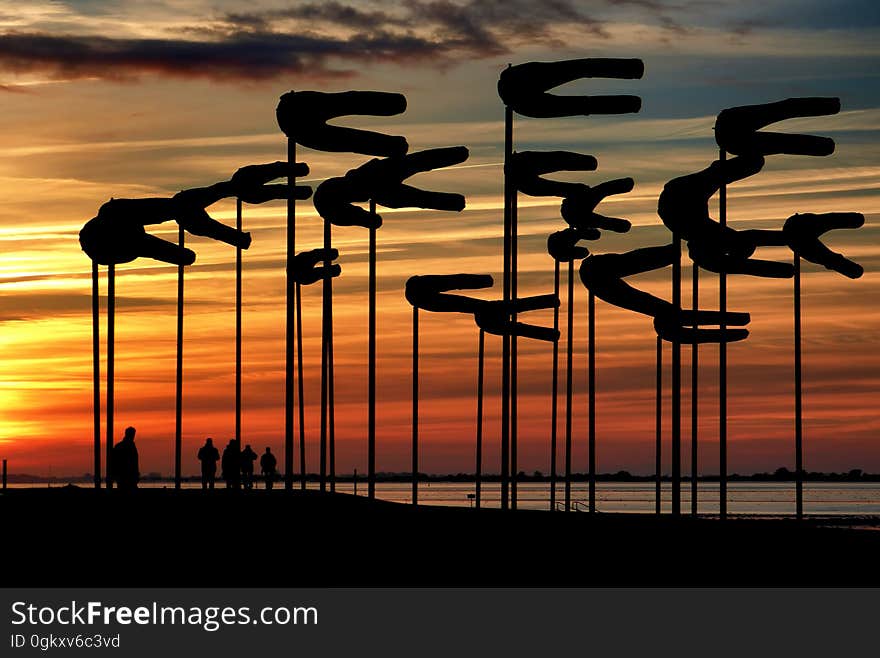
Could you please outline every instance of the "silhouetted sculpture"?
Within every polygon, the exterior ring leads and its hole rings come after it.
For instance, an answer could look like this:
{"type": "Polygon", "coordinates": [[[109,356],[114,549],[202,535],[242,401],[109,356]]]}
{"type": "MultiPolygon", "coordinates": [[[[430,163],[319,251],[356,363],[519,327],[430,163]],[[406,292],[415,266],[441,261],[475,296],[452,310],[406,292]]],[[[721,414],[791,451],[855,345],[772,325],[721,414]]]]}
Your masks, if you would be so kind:
{"type": "Polygon", "coordinates": [[[783,227],[783,232],[788,245],[797,256],[853,279],[861,277],[864,271],[860,265],[838,253],[833,251],[821,242],[820,236],[831,230],[840,229],[856,229],[864,225],[864,215],[857,213],[836,213],[814,214],[807,213],[793,215],[787,219],[783,227]]]}
{"type": "Polygon", "coordinates": [[[241,466],[240,451],[236,441],[232,438],[224,449],[221,462],[222,476],[226,483],[226,488],[236,489],[240,489],[240,472],[241,466]]]}
{"type": "Polygon", "coordinates": [[[547,93],[550,89],[582,78],[596,78],[640,79],[644,72],[644,63],[636,59],[588,58],[549,62],[532,62],[509,67],[501,73],[498,84],[498,93],[505,104],[521,115],[536,118],[549,118],[596,114],[618,114],[639,112],[642,100],[637,96],[625,95],[590,96],[559,96],[547,93]]]}
{"type": "Polygon", "coordinates": [[[593,171],[598,167],[596,158],[590,155],[564,151],[525,151],[512,153],[510,162],[505,170],[506,175],[510,176],[516,189],[521,192],[530,196],[540,197],[551,196],[566,197],[583,191],[588,187],[584,184],[558,181],[543,178],[543,174],[565,171],[593,171]]]}
{"type": "Polygon", "coordinates": [[[512,321],[511,315],[514,311],[518,314],[535,310],[559,308],[559,297],[552,294],[527,297],[522,297],[507,303],[502,300],[483,302],[477,309],[474,314],[477,326],[487,333],[500,336],[511,335],[549,342],[559,341],[559,331],[554,329],[512,321]]]}
{"type": "Polygon", "coordinates": [[[405,295],[408,302],[414,307],[431,312],[474,313],[486,302],[462,295],[450,294],[449,290],[471,290],[491,288],[494,282],[492,276],[487,274],[454,274],[452,275],[419,275],[411,277],[406,282],[405,295]]]}
{"type": "Polygon", "coordinates": [[[405,112],[406,100],[402,94],[370,91],[350,91],[338,93],[311,91],[291,91],[281,96],[276,112],[278,124],[287,137],[304,146],[321,151],[336,152],[348,152],[385,157],[398,156],[407,153],[408,145],[404,137],[387,135],[375,132],[327,124],[329,120],[348,115],[392,116],[405,112]]]}
{"type": "MultiPolygon", "coordinates": [[[[252,165],[239,169],[229,181],[223,181],[207,187],[183,190],[171,198],[112,199],[101,206],[97,216],[86,223],[80,233],[80,242],[83,249],[94,262],[106,265],[130,262],[141,256],[177,265],[191,265],[195,259],[195,252],[145,232],[145,226],[174,220],[189,233],[213,239],[244,249],[250,246],[251,238],[249,233],[237,230],[211,218],[205,208],[225,198],[239,197],[250,203],[260,203],[270,200],[287,198],[289,188],[285,185],[267,185],[269,181],[292,172],[308,172],[307,166],[299,162],[290,167],[284,161],[261,165],[252,165]]],[[[308,198],[311,193],[310,187],[296,186],[295,191],[296,198],[308,198]]]]}
{"type": "Polygon", "coordinates": [[[258,456],[252,449],[248,443],[240,454],[240,462],[241,466],[242,482],[244,489],[249,490],[253,488],[254,472],[254,464],[258,456]]]}
{"type": "Polygon", "coordinates": [[[215,485],[217,463],[220,459],[220,454],[217,448],[213,444],[212,438],[207,438],[204,445],[198,450],[197,457],[201,464],[201,485],[203,490],[209,489],[213,490],[215,485]]]}
{"type": "Polygon", "coordinates": [[[655,318],[655,326],[660,336],[666,340],[687,343],[721,342],[722,338],[726,342],[743,340],[749,335],[746,329],[727,329],[723,332],[712,329],[693,328],[693,325],[718,325],[723,319],[728,327],[742,326],[748,324],[750,317],[748,313],[721,313],[714,311],[684,309],[679,312],[672,304],[653,295],[635,288],[624,281],[624,277],[656,270],[671,265],[679,253],[675,245],[637,249],[623,254],[608,254],[594,255],[583,260],[580,267],[580,277],[583,284],[599,298],[613,305],[655,318]]]}
{"type": "Polygon", "coordinates": [[[120,491],[131,491],[137,489],[139,478],[139,460],[137,448],[134,441],[136,432],[135,427],[126,427],[123,439],[115,444],[112,451],[112,474],[120,491]]]}
{"type": "Polygon", "coordinates": [[[548,252],[553,259],[560,262],[566,262],[583,259],[590,255],[590,251],[586,247],[578,246],[578,242],[583,239],[579,233],[573,228],[566,228],[566,229],[555,232],[548,236],[547,245],[548,252]]]}
{"type": "Polygon", "coordinates": [[[272,489],[274,479],[276,475],[276,471],[277,461],[270,448],[266,447],[264,454],[260,457],[260,465],[265,484],[267,490],[272,489]]]}
{"type": "Polygon", "coordinates": [[[329,276],[333,278],[340,276],[341,272],[341,266],[337,264],[331,264],[329,268],[324,263],[338,258],[338,250],[333,248],[329,249],[319,248],[299,253],[292,258],[290,276],[301,285],[311,285],[329,276]]]}
{"type": "Polygon", "coordinates": [[[765,155],[784,154],[818,156],[826,156],[834,152],[835,145],[833,139],[809,135],[763,132],[759,130],[770,124],[793,118],[832,115],[840,111],[840,98],[809,97],[805,98],[792,98],[772,103],[736,107],[723,110],[717,117],[715,127],[716,142],[723,150],[736,155],[765,155]]]}
{"type": "Polygon", "coordinates": [[[634,181],[630,178],[623,178],[604,182],[592,187],[585,186],[579,191],[564,199],[561,206],[561,213],[564,220],[584,239],[595,240],[601,236],[599,229],[622,233],[629,232],[632,223],[625,219],[607,216],[596,213],[595,209],[599,203],[609,196],[631,192],[634,187],[634,181]]]}
{"type": "Polygon", "coordinates": [[[690,256],[697,265],[712,272],[778,278],[790,278],[795,273],[790,263],[754,259],[750,257],[759,246],[783,246],[788,243],[782,231],[757,229],[737,230],[724,226],[712,219],[709,213],[709,200],[721,187],[756,174],[763,168],[764,158],[758,155],[736,157],[729,160],[718,160],[702,171],[675,178],[666,184],[658,200],[658,213],[666,226],[677,236],[687,241],[690,256]]]}
{"type": "Polygon", "coordinates": [[[360,226],[366,228],[379,228],[382,224],[381,216],[352,204],[373,200],[378,205],[393,208],[413,207],[449,211],[461,211],[465,206],[465,198],[462,194],[427,191],[402,183],[408,178],[416,174],[461,163],[467,159],[469,154],[465,147],[450,147],[421,151],[397,157],[371,160],[339,177],[326,180],[316,190],[314,204],[320,215],[336,226],[360,226]]]}

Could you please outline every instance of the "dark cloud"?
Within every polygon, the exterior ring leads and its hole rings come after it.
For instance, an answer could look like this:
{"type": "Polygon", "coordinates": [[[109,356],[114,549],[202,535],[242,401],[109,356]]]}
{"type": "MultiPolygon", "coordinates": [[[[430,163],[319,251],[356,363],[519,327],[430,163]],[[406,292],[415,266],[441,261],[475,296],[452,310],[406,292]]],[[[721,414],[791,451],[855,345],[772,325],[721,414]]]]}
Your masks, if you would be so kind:
{"type": "Polygon", "coordinates": [[[600,23],[578,9],[571,0],[548,0],[537,4],[529,0],[470,0],[461,4],[445,0],[408,0],[388,10],[364,10],[338,2],[306,3],[282,10],[227,14],[208,24],[183,29],[166,39],[113,38],[103,36],[16,31],[0,34],[0,72],[45,74],[56,79],[97,78],[124,80],[147,74],[232,81],[263,80],[279,77],[326,78],[353,76],[359,64],[390,62],[400,64],[429,62],[439,67],[452,66],[459,57],[480,58],[503,54],[523,43],[555,44],[556,26],[577,24],[594,36],[605,36],[600,23]]]}

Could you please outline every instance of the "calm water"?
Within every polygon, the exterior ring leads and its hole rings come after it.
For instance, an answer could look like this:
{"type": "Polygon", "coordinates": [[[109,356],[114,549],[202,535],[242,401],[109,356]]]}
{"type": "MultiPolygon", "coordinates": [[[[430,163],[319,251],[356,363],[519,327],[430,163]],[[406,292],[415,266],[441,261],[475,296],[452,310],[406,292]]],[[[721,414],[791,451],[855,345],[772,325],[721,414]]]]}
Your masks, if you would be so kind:
{"type": "MultiPolygon", "coordinates": [[[[806,514],[827,515],[880,515],[880,483],[804,483],[804,508],[806,514]]],[[[733,514],[764,515],[793,514],[795,509],[795,489],[793,483],[737,483],[728,483],[728,513],[733,514]]],[[[634,483],[597,483],[597,506],[599,511],[653,513],[655,486],[652,482],[634,483]]],[[[428,505],[471,506],[468,495],[474,492],[473,483],[419,483],[419,503],[428,505]]],[[[523,509],[549,509],[549,483],[520,483],[518,487],[518,506],[523,509]]],[[[718,483],[700,483],[698,493],[699,513],[712,515],[719,512],[718,483]]],[[[411,483],[377,483],[377,496],[382,499],[406,503],[411,502],[411,483]]],[[[485,482],[482,486],[482,503],[484,507],[500,507],[500,484],[485,482]]],[[[572,485],[572,499],[577,507],[586,505],[588,498],[586,482],[572,485]]],[[[682,487],[682,511],[690,512],[690,484],[685,482],[682,487]]],[[[671,491],[669,483],[663,483],[662,510],[670,511],[671,491]]],[[[337,484],[337,492],[354,493],[351,482],[337,484]]],[[[174,486],[167,483],[143,483],[144,488],[158,488],[174,486]]],[[[557,483],[557,501],[562,503],[564,495],[563,486],[557,483]]],[[[357,494],[366,495],[366,482],[358,482],[357,494]]],[[[184,488],[199,488],[198,483],[185,483],[184,488]]],[[[309,489],[317,489],[317,483],[309,483],[309,489]]],[[[42,485],[12,485],[18,487],[47,486],[42,485]]]]}

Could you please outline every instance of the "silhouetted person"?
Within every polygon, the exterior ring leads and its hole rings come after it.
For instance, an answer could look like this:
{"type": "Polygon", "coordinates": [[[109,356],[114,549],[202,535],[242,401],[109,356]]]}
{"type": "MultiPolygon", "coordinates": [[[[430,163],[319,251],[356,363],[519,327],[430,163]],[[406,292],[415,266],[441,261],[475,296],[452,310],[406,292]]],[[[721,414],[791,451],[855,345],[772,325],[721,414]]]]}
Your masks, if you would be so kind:
{"type": "Polygon", "coordinates": [[[137,448],[134,441],[136,431],[134,427],[126,427],[123,439],[115,444],[112,451],[112,474],[117,484],[118,489],[122,491],[131,491],[137,489],[139,478],[139,460],[137,448]]]}
{"type": "Polygon", "coordinates": [[[302,145],[316,150],[332,152],[347,152],[384,157],[403,155],[408,151],[408,144],[404,137],[328,124],[327,121],[348,115],[393,116],[404,112],[407,106],[406,99],[403,94],[371,91],[351,91],[335,93],[312,91],[291,91],[281,96],[276,112],[277,123],[287,137],[302,145]]]}
{"type": "Polygon", "coordinates": [[[709,214],[709,200],[721,187],[757,174],[764,167],[764,159],[761,155],[738,156],[729,160],[717,160],[704,170],[676,178],[666,183],[658,201],[658,213],[665,225],[677,236],[687,242],[690,256],[697,265],[712,272],[776,278],[791,278],[795,272],[791,263],[750,258],[759,246],[784,246],[788,243],[782,231],[761,229],[735,230],[714,220],[709,214]]]}
{"type": "Polygon", "coordinates": [[[631,95],[581,96],[559,96],[547,93],[550,89],[582,78],[595,78],[640,79],[644,72],[644,63],[638,59],[586,58],[549,62],[532,62],[509,67],[501,72],[498,84],[498,93],[504,103],[514,111],[522,115],[535,118],[549,118],[596,114],[618,114],[639,112],[641,106],[641,98],[631,95]]]}
{"type": "Polygon", "coordinates": [[[511,314],[514,310],[519,313],[535,310],[559,308],[559,297],[553,294],[517,298],[507,303],[502,300],[492,301],[484,301],[474,314],[477,326],[487,333],[502,336],[506,335],[523,337],[550,342],[558,341],[560,334],[558,330],[519,322],[513,322],[511,314]]]}
{"type": "Polygon", "coordinates": [[[254,463],[258,456],[252,449],[248,443],[240,455],[240,459],[243,488],[249,490],[253,488],[254,470],[254,463]]]}
{"type": "Polygon", "coordinates": [[[201,464],[201,479],[202,489],[214,489],[217,467],[217,463],[220,459],[220,454],[217,448],[213,444],[212,438],[207,438],[205,444],[198,451],[197,456],[201,464]]]}
{"type": "Polygon", "coordinates": [[[584,185],[581,189],[563,199],[561,207],[561,213],[563,218],[583,239],[594,240],[600,237],[599,229],[622,233],[629,232],[632,223],[625,219],[602,215],[595,212],[595,208],[608,196],[631,192],[634,187],[634,182],[632,178],[623,178],[604,182],[592,187],[584,185]]]}
{"type": "Polygon", "coordinates": [[[462,194],[430,191],[407,185],[403,181],[416,174],[454,165],[465,161],[470,156],[467,148],[460,146],[425,150],[395,157],[371,160],[339,177],[326,180],[316,189],[314,203],[320,215],[336,226],[360,226],[366,228],[379,228],[382,224],[381,216],[354,205],[372,200],[378,205],[390,208],[420,208],[459,212],[465,208],[465,198],[462,194]]]}
{"type": "Polygon", "coordinates": [[[692,328],[694,324],[701,325],[718,325],[723,319],[728,327],[723,334],[725,343],[746,339],[748,330],[729,328],[748,324],[750,317],[748,313],[727,312],[723,314],[716,311],[683,309],[679,312],[670,302],[638,289],[624,281],[625,277],[661,269],[671,265],[674,259],[681,257],[679,250],[674,244],[633,250],[622,254],[612,253],[590,256],[582,261],[579,272],[582,283],[600,299],[610,304],[655,318],[655,328],[661,338],[687,343],[721,342],[721,330],[692,328]]]}
{"type": "Polygon", "coordinates": [[[525,151],[513,153],[504,173],[511,178],[517,190],[530,196],[541,197],[551,196],[566,197],[584,190],[588,187],[582,183],[563,182],[544,178],[544,174],[562,171],[593,171],[598,167],[595,156],[565,151],[525,151]]]}
{"type": "Polygon", "coordinates": [[[276,472],[277,461],[270,448],[266,447],[265,453],[261,456],[260,461],[261,472],[264,478],[265,484],[265,488],[268,490],[272,488],[276,472]]]}
{"type": "Polygon", "coordinates": [[[222,471],[222,476],[226,483],[226,488],[236,489],[240,489],[241,464],[240,455],[240,451],[235,440],[231,439],[223,452],[221,463],[222,471]]]}
{"type": "Polygon", "coordinates": [[[485,303],[483,300],[449,293],[450,290],[484,289],[492,287],[494,283],[492,276],[487,274],[453,274],[449,275],[417,275],[409,278],[406,283],[405,292],[405,297],[410,304],[420,309],[431,312],[445,312],[474,313],[485,303]]]}
{"type": "Polygon", "coordinates": [[[822,97],[792,98],[772,103],[736,107],[723,110],[717,117],[715,127],[716,143],[727,152],[738,155],[765,155],[784,154],[818,156],[827,156],[834,152],[835,144],[831,138],[800,134],[765,132],[759,130],[770,124],[793,118],[832,115],[840,111],[840,98],[822,97]]]}
{"type": "Polygon", "coordinates": [[[857,213],[836,213],[814,214],[807,213],[793,215],[787,219],[783,227],[783,232],[792,251],[802,258],[853,279],[861,277],[864,271],[860,265],[838,253],[833,251],[821,242],[820,236],[831,230],[840,229],[856,229],[864,225],[864,215],[857,213]]]}
{"type": "Polygon", "coordinates": [[[341,266],[337,264],[331,264],[328,269],[324,262],[338,259],[338,249],[328,249],[318,248],[296,254],[291,260],[289,271],[291,277],[298,283],[302,285],[310,285],[324,279],[327,273],[332,279],[341,275],[341,266]]]}

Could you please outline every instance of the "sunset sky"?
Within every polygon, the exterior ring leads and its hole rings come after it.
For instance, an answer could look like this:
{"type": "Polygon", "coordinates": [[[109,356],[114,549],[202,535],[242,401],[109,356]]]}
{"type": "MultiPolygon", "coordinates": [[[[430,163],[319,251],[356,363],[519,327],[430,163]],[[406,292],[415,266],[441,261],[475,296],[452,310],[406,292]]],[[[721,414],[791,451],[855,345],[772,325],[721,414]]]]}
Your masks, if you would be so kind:
{"type": "MultiPolygon", "coordinates": [[[[408,96],[405,115],[346,122],[408,137],[411,150],[465,144],[472,154],[465,164],[411,180],[420,187],[466,194],[465,212],[380,211],[386,223],[379,233],[378,470],[409,469],[410,308],[403,297],[404,281],[413,274],[483,272],[495,274],[500,297],[503,113],[495,82],[507,63],[586,57],[638,57],[645,61],[645,77],[636,81],[596,80],[560,88],[559,93],[632,93],[644,99],[638,116],[515,120],[517,149],[568,149],[597,156],[599,170],[564,178],[594,184],[625,175],[636,179],[635,191],[605,203],[605,212],[633,220],[633,231],[588,244],[596,254],[664,244],[671,238],[656,214],[657,195],[669,179],[705,168],[717,155],[712,129],[716,113],[727,107],[805,96],[839,96],[840,115],[787,122],[778,129],[833,136],[838,147],[831,158],[770,156],[762,173],[728,189],[731,226],[777,228],[794,212],[863,212],[865,228],[832,234],[827,243],[865,266],[865,276],[853,281],[809,263],[804,265],[805,466],[809,470],[880,469],[878,386],[880,379],[880,77],[880,8],[874,0],[805,1],[605,0],[438,0],[234,3],[221,0],[2,2],[0,6],[0,153],[0,244],[0,453],[14,473],[80,474],[92,471],[90,262],[78,245],[77,232],[108,198],[163,196],[224,180],[242,165],[285,159],[287,144],[274,119],[278,97],[290,89],[398,91],[408,96]]],[[[793,468],[792,281],[729,277],[729,309],[752,312],[751,337],[729,349],[729,452],[731,473],[793,468]]],[[[117,268],[116,436],[136,425],[142,472],[173,470],[176,268],[143,259],[117,268]]],[[[191,237],[197,260],[186,275],[184,473],[197,472],[196,448],[210,435],[223,445],[232,436],[234,400],[234,249],[191,237]]],[[[254,238],[244,264],[244,443],[282,453],[284,406],[284,203],[245,208],[244,223],[254,238]]],[[[597,303],[599,471],[653,472],[654,335],[650,319],[597,303]]],[[[471,318],[422,314],[422,470],[437,473],[473,470],[477,332],[471,318]]],[[[344,273],[335,286],[337,389],[337,472],[366,471],[366,230],[337,227],[333,235],[344,273]]],[[[520,467],[549,471],[550,347],[521,341],[520,467]]],[[[557,198],[520,197],[520,293],[552,292],[553,264],[545,249],[546,235],[563,227],[557,198]]],[[[316,285],[304,293],[309,471],[317,470],[320,290],[316,285]]],[[[717,347],[702,349],[701,471],[717,473],[717,347]]],[[[586,290],[577,282],[575,471],[586,470],[586,290]]],[[[485,471],[498,471],[500,339],[488,337],[485,471]]],[[[313,186],[368,159],[362,156],[301,150],[298,159],[309,164],[313,186]]],[[[319,247],[322,226],[310,200],[298,204],[297,248],[319,247]]],[[[669,298],[669,270],[633,279],[633,283],[669,298]]],[[[717,277],[706,274],[702,306],[717,308],[717,277]]],[[[234,202],[212,206],[213,217],[234,224],[234,202]]],[[[150,230],[174,241],[178,227],[171,223],[150,230]]],[[[787,248],[764,250],[767,258],[791,259],[787,248]]],[[[688,439],[689,409],[684,405],[683,438],[688,439]]],[[[549,314],[535,314],[535,322],[550,324],[549,314]]],[[[688,347],[682,382],[689,382],[688,347]]]]}

